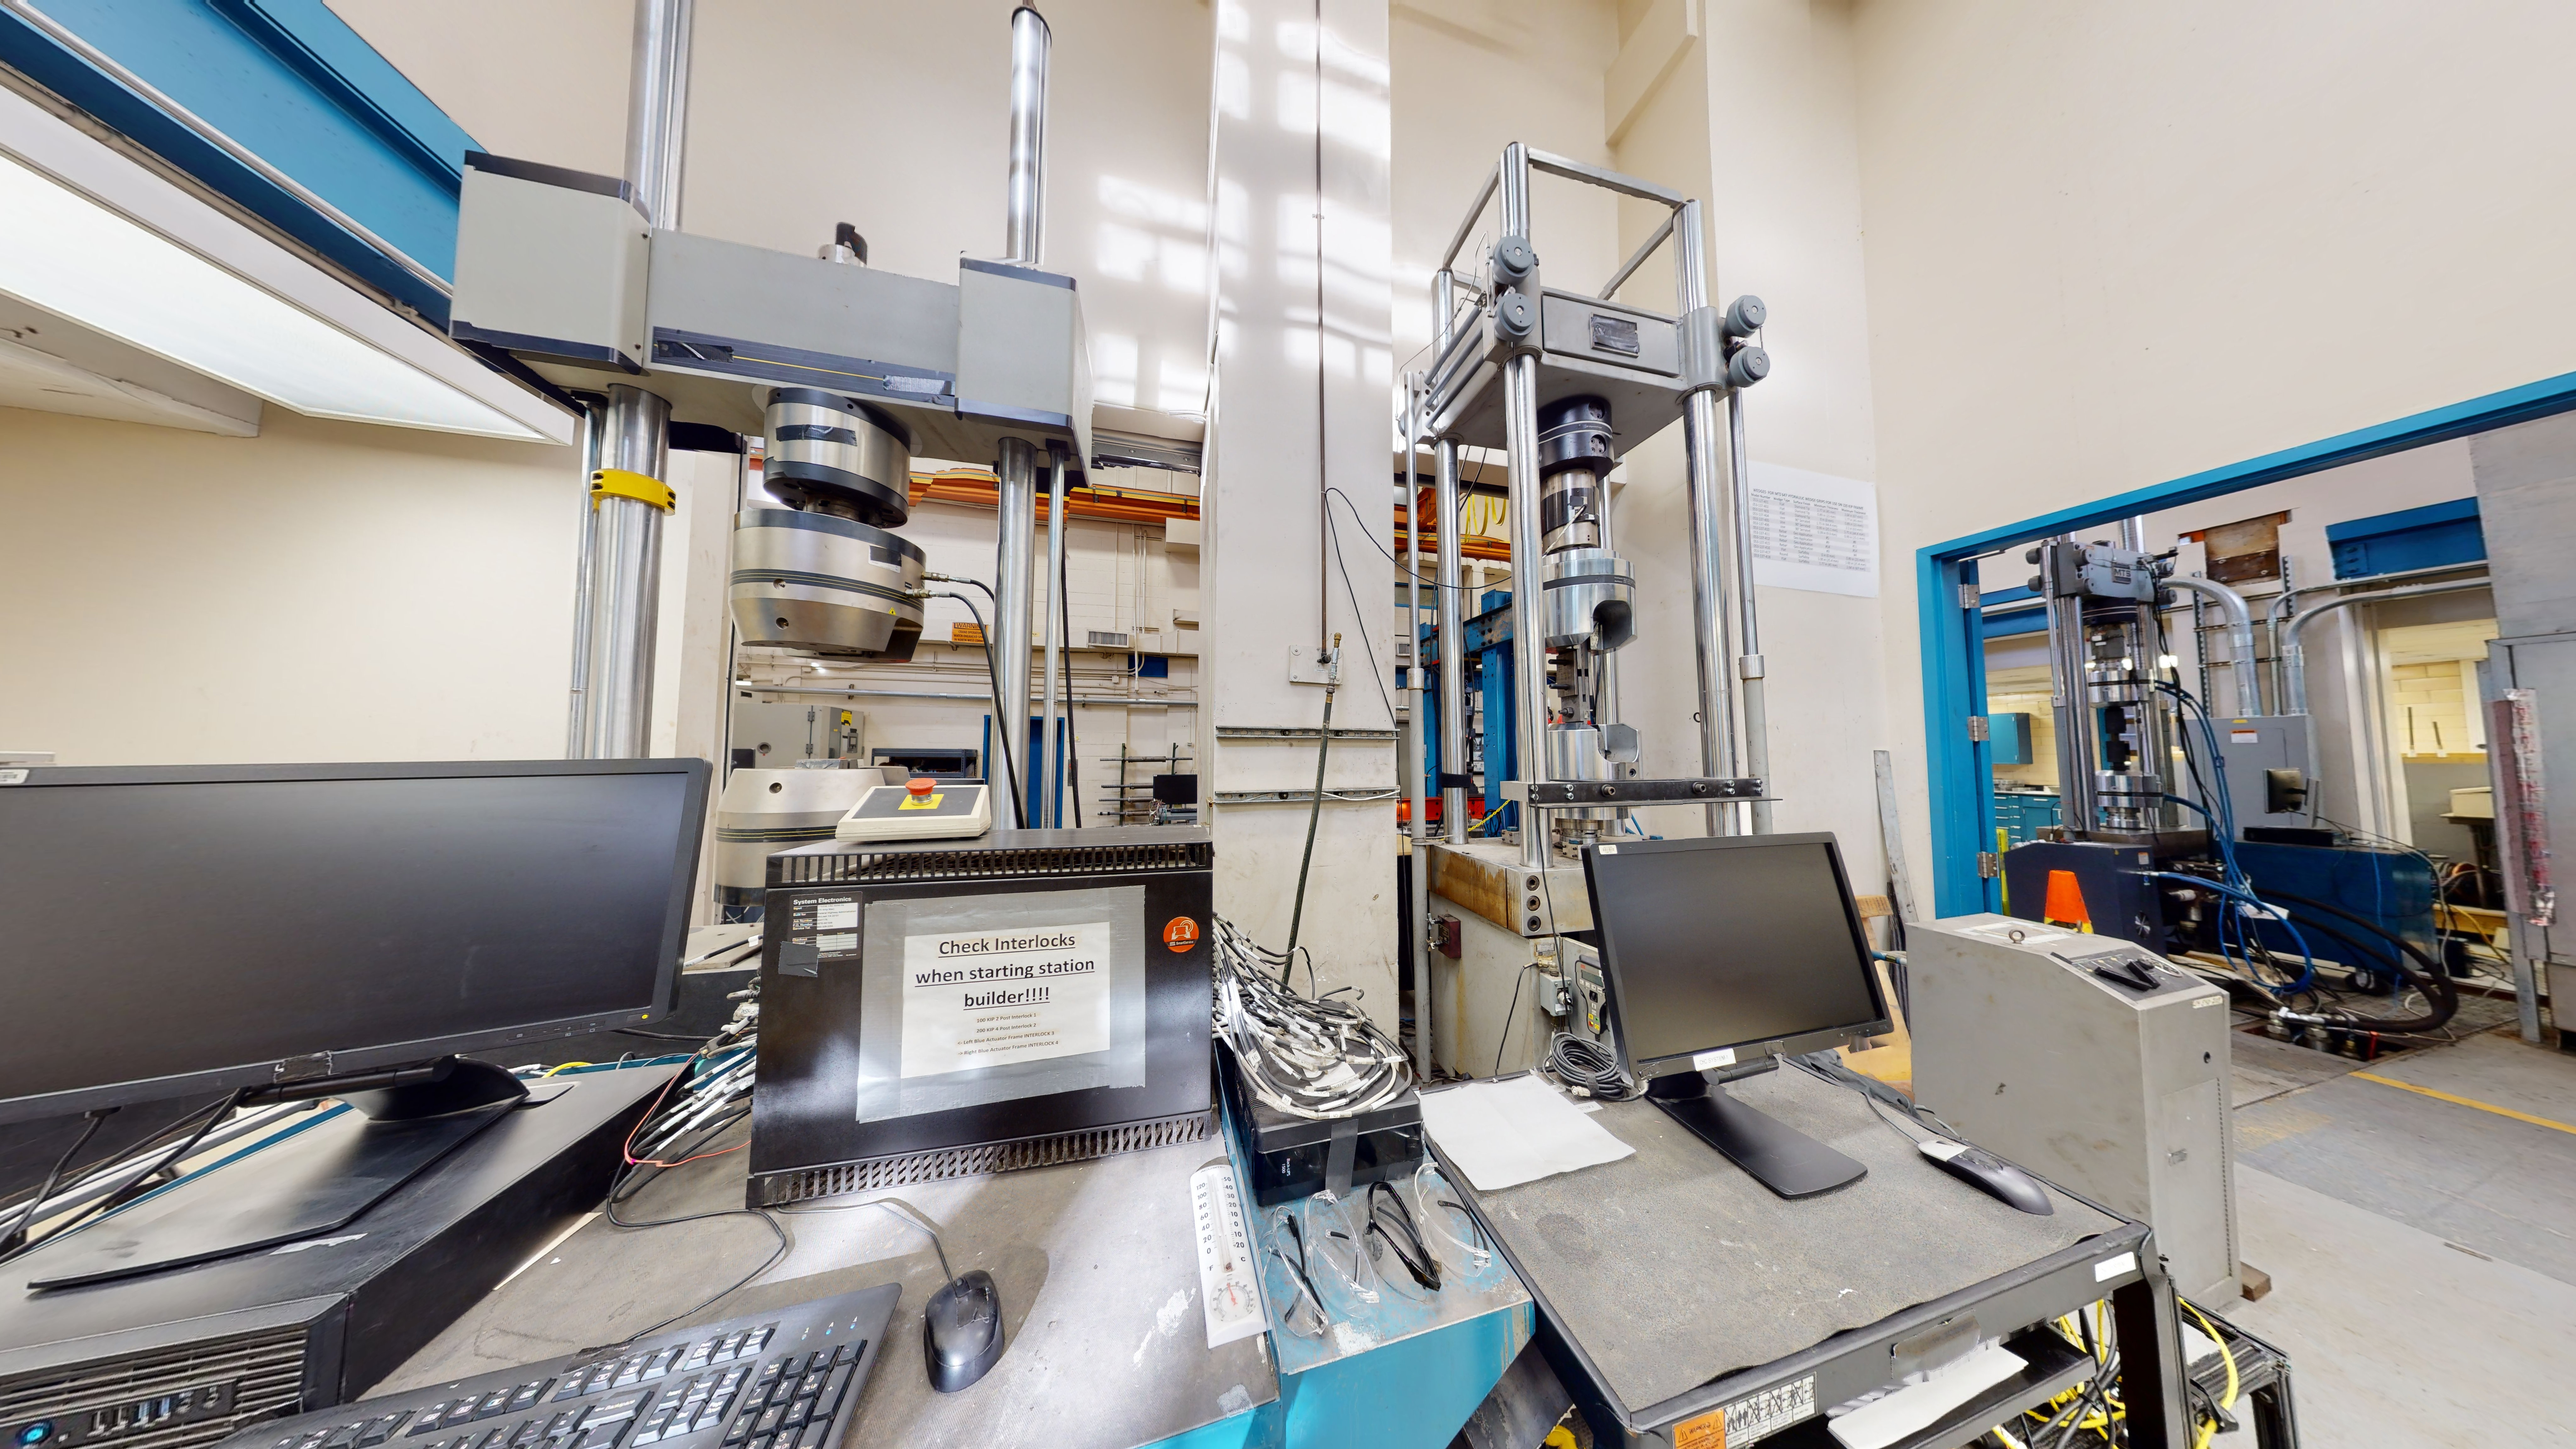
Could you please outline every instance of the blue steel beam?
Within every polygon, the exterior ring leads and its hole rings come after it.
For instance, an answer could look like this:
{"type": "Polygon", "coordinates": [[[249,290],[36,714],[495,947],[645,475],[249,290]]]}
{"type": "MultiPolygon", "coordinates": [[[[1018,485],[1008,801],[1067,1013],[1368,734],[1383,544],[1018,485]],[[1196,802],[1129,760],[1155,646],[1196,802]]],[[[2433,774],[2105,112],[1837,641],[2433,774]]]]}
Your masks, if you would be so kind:
{"type": "Polygon", "coordinates": [[[46,32],[19,10],[34,8],[236,143],[442,278],[451,279],[462,156],[478,144],[319,0],[13,0],[0,10],[0,60],[442,328],[448,316],[446,295],[46,32]]]}

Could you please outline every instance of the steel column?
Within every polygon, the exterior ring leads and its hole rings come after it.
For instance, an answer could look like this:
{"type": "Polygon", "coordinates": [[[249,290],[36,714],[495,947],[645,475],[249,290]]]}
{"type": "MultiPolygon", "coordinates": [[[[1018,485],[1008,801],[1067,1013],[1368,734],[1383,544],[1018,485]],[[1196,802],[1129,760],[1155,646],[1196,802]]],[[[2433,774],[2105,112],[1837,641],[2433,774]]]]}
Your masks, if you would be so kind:
{"type": "Polygon", "coordinates": [[[580,510],[577,527],[577,554],[565,758],[584,759],[587,734],[586,706],[591,639],[592,508],[587,480],[600,468],[605,422],[603,406],[583,404],[581,487],[577,490],[580,510]]]}
{"type": "Polygon", "coordinates": [[[2081,597],[2059,597],[2053,590],[2060,566],[2054,560],[2055,551],[2075,547],[2071,534],[2042,545],[2051,592],[2045,603],[2052,673],[2052,711],[2057,740],[2062,826],[2079,840],[2100,827],[2095,790],[2093,721],[2087,679],[2081,597]]]}
{"type": "Polygon", "coordinates": [[[1043,261],[1044,139],[1048,64],[1051,36],[1047,23],[1035,8],[1023,4],[1012,13],[1009,139],[1009,187],[1007,197],[1007,260],[1034,267],[1043,261]]]}
{"type": "Polygon", "coordinates": [[[1065,583],[1067,476],[1063,452],[1049,448],[1048,563],[1044,595],[1046,612],[1042,722],[1038,767],[1040,823],[1046,828],[1062,828],[1060,724],[1057,701],[1063,649],[1070,644],[1063,634],[1066,605],[1059,595],[1065,583]]]}
{"type": "MultiPolygon", "coordinates": [[[[1037,448],[1025,439],[1004,438],[996,466],[999,510],[991,652],[1001,710],[1011,717],[995,720],[996,742],[1007,768],[992,782],[1024,801],[1031,781],[1028,743],[1037,448]]],[[[1021,806],[1014,805],[1014,820],[1033,828],[1037,821],[1020,818],[1021,806]]]]}
{"type": "MultiPolygon", "coordinates": [[[[1549,713],[1548,656],[1541,619],[1541,592],[1544,570],[1537,449],[1536,356],[1525,351],[1507,359],[1503,371],[1512,573],[1515,683],[1514,702],[1517,772],[1523,781],[1547,780],[1545,744],[1549,713]]],[[[1515,142],[1505,149],[1501,171],[1501,230],[1506,235],[1528,236],[1531,221],[1528,154],[1525,147],[1515,142]]],[[[1549,857],[1549,829],[1543,812],[1524,800],[1518,812],[1524,865],[1543,869],[1549,857]]]]}
{"type": "MultiPolygon", "coordinates": [[[[1715,387],[1703,387],[1686,398],[1683,416],[1686,480],[1689,506],[1693,618],[1702,774],[1709,776],[1737,776],[1728,620],[1721,557],[1719,449],[1722,445],[1715,387]]],[[[1690,200],[1676,213],[1674,243],[1679,312],[1685,316],[1709,303],[1700,202],[1690,200]]],[[[1734,811],[1730,805],[1712,803],[1705,808],[1709,834],[1733,833],[1734,811]]]]}
{"type": "MultiPolygon", "coordinates": [[[[653,679],[657,634],[663,509],[651,503],[619,496],[594,496],[588,523],[589,591],[583,758],[641,758],[649,752],[653,679]]],[[[628,385],[611,385],[599,466],[661,479],[667,476],[669,405],[663,398],[628,385]]]]}
{"type": "MultiPolygon", "coordinates": [[[[1453,439],[1441,438],[1433,442],[1436,494],[1435,608],[1441,651],[1439,682],[1440,761],[1447,772],[1463,776],[1468,758],[1463,703],[1463,626],[1458,445],[1453,439]]],[[[1435,277],[1434,295],[1437,335],[1444,350],[1454,338],[1455,274],[1445,269],[1435,277]]],[[[1451,844],[1463,844],[1467,837],[1466,791],[1462,785],[1442,787],[1444,834],[1451,844]]]]}
{"type": "Polygon", "coordinates": [[[1433,1000],[1428,933],[1428,834],[1425,775],[1428,752],[1424,703],[1427,693],[1420,626],[1422,510],[1414,473],[1414,461],[1424,421],[1423,377],[1416,373],[1408,380],[1406,425],[1404,430],[1407,606],[1405,635],[1407,642],[1405,749],[1408,813],[1408,872],[1411,912],[1407,924],[1414,975],[1415,1066],[1418,1079],[1427,1082],[1433,1078],[1433,1000]]]}
{"type": "Polygon", "coordinates": [[[636,0],[626,146],[626,174],[652,226],[677,230],[679,221],[694,0],[636,0]]]}
{"type": "MultiPolygon", "coordinates": [[[[1742,730],[1742,767],[1745,774],[1769,782],[1765,696],[1765,666],[1758,634],[1758,604],[1751,532],[1751,484],[1746,442],[1743,391],[1731,388],[1727,394],[1732,520],[1731,561],[1737,595],[1737,670],[1742,730]]],[[[1751,833],[1769,833],[1772,828],[1771,800],[1758,798],[1750,804],[1751,833]]]]}

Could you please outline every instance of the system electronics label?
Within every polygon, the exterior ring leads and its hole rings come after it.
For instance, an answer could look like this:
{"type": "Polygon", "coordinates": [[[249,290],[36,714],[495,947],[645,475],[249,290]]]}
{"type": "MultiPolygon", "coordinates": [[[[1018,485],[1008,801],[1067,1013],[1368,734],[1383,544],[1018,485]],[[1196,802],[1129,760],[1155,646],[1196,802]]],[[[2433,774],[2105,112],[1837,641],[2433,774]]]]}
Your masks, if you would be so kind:
{"type": "Polygon", "coordinates": [[[1730,1402],[1721,1409],[1678,1424],[1673,1432],[1676,1449],[1740,1449],[1815,1415],[1813,1374],[1730,1402]]]}
{"type": "Polygon", "coordinates": [[[788,908],[788,932],[777,946],[777,965],[783,975],[814,977],[821,961],[854,959],[860,955],[859,933],[862,905],[856,896],[808,896],[793,897],[788,908]]]}
{"type": "Polygon", "coordinates": [[[1109,922],[1089,923],[906,937],[903,984],[901,1076],[908,1078],[1106,1051],[1111,1045],[1110,952],[1114,933],[1109,922]]]}

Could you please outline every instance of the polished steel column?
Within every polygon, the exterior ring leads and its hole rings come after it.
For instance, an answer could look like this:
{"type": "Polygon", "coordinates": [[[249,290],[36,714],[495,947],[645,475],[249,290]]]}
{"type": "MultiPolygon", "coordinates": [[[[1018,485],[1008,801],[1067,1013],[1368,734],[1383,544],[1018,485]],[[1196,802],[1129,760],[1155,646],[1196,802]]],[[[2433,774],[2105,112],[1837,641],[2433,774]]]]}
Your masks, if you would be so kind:
{"type": "MultiPolygon", "coordinates": [[[[581,757],[597,759],[640,758],[649,753],[664,508],[628,497],[594,495],[589,521],[589,596],[585,726],[581,757]]],[[[598,466],[661,480],[666,477],[669,406],[663,398],[628,385],[612,385],[598,466]]]]}
{"type": "Polygon", "coordinates": [[[588,675],[592,639],[590,603],[593,532],[588,480],[599,468],[605,428],[605,407],[585,402],[582,408],[580,511],[577,524],[577,554],[565,758],[585,758],[588,675]]]}
{"type": "Polygon", "coordinates": [[[1406,590],[1406,648],[1398,653],[1407,659],[1405,745],[1401,758],[1405,760],[1410,914],[1406,926],[1414,970],[1415,1067],[1418,1079],[1429,1082],[1433,1074],[1433,1006],[1429,938],[1427,801],[1425,779],[1429,754],[1424,703],[1429,694],[1424,666],[1420,622],[1423,514],[1415,472],[1417,451],[1424,429],[1427,398],[1423,373],[1408,375],[1402,444],[1404,464],[1403,489],[1407,534],[1404,555],[1406,590]]]}
{"type": "MultiPolygon", "coordinates": [[[[635,499],[592,494],[587,483],[599,469],[617,469],[663,481],[667,470],[668,402],[629,385],[612,385],[606,412],[592,411],[584,447],[585,513],[577,563],[580,597],[576,605],[572,665],[577,680],[568,732],[568,754],[578,758],[635,758],[648,752],[659,593],[663,509],[635,499]]],[[[624,171],[652,224],[675,227],[680,197],[693,0],[636,0],[624,171]]]]}
{"type": "MultiPolygon", "coordinates": [[[[1702,774],[1719,777],[1737,776],[1728,620],[1722,574],[1721,511],[1726,503],[1719,456],[1724,444],[1716,386],[1705,386],[1686,397],[1683,417],[1686,478],[1689,508],[1693,619],[1702,774]]],[[[1709,304],[1700,202],[1687,201],[1676,215],[1674,240],[1680,311],[1684,315],[1709,304]]],[[[1704,808],[1710,835],[1735,833],[1733,806],[1713,802],[1704,808]]]]}
{"type": "MultiPolygon", "coordinates": [[[[1737,671],[1742,729],[1742,768],[1745,775],[1763,780],[1766,794],[1770,791],[1765,698],[1765,666],[1758,633],[1758,605],[1751,526],[1751,483],[1746,446],[1743,389],[1730,387],[1727,394],[1732,520],[1732,561],[1737,601],[1737,671]]],[[[1772,801],[1758,798],[1750,804],[1752,834],[1770,833],[1772,826],[1772,801]]]]}
{"type": "MultiPolygon", "coordinates": [[[[1463,702],[1463,630],[1460,497],[1457,442],[1446,437],[1434,440],[1436,553],[1435,558],[1435,610],[1441,650],[1439,692],[1440,759],[1445,769],[1460,776],[1466,774],[1467,750],[1463,702]]],[[[1465,788],[1445,785],[1441,792],[1445,838],[1455,845],[1468,837],[1465,788]]],[[[1435,279],[1436,328],[1443,348],[1454,338],[1454,277],[1445,268],[1435,279]]]]}
{"type": "MultiPolygon", "coordinates": [[[[999,515],[996,546],[995,611],[989,643],[1001,706],[1009,718],[995,720],[995,743],[1006,769],[987,768],[988,779],[1014,796],[1014,822],[1033,829],[1043,824],[1048,796],[1040,792],[1038,818],[1024,818],[1024,802],[1035,785],[1028,734],[1031,651],[1037,446],[1022,438],[1001,439],[997,463],[999,515]]],[[[1024,4],[1011,14],[1012,30],[1005,260],[1034,268],[1043,261],[1044,133],[1050,31],[1040,12],[1024,4]]]]}
{"type": "Polygon", "coordinates": [[[652,226],[678,229],[693,18],[693,0],[636,0],[627,128],[626,175],[652,226]]]}
{"type": "Polygon", "coordinates": [[[1011,68],[1008,154],[1010,167],[1007,200],[1007,260],[1030,266],[1039,265],[1043,256],[1044,134],[1048,64],[1051,36],[1047,23],[1035,8],[1023,4],[1012,13],[1011,68]]]}
{"type": "Polygon", "coordinates": [[[1063,634],[1066,606],[1060,594],[1066,583],[1067,473],[1063,451],[1049,449],[1048,563],[1044,593],[1046,614],[1040,762],[1037,768],[1041,820],[1045,828],[1062,828],[1062,748],[1058,704],[1059,680],[1066,666],[1061,653],[1071,642],[1063,634]]]}
{"type": "Polygon", "coordinates": [[[2079,841],[2098,828],[2095,792],[2092,713],[2087,679],[2081,597],[2059,597],[2053,587],[2058,574],[2055,551],[2075,547],[2071,534],[2043,543],[2043,572],[2050,588],[2045,605],[2052,679],[2052,711],[2057,743],[2061,801],[2061,824],[2079,841]]]}
{"type": "MultiPolygon", "coordinates": [[[[992,783],[1024,802],[1032,783],[1028,731],[1030,692],[1037,447],[1022,438],[1002,439],[997,467],[999,511],[991,647],[992,667],[1004,717],[995,721],[995,746],[1003,756],[1004,770],[987,770],[992,783]]],[[[1019,818],[1024,807],[1015,803],[1012,818],[1025,827],[1036,828],[1037,820],[1019,818]]]]}
{"type": "MultiPolygon", "coordinates": [[[[1548,657],[1542,621],[1541,593],[1544,571],[1537,444],[1536,356],[1525,351],[1507,358],[1503,372],[1511,550],[1515,677],[1513,704],[1517,774],[1524,783],[1547,780],[1546,742],[1549,719],[1548,657]]],[[[1518,142],[1505,148],[1500,178],[1500,224],[1503,235],[1528,237],[1531,220],[1527,150],[1518,142]]],[[[1519,810],[1523,865],[1544,868],[1550,854],[1547,816],[1524,800],[1519,810]]]]}

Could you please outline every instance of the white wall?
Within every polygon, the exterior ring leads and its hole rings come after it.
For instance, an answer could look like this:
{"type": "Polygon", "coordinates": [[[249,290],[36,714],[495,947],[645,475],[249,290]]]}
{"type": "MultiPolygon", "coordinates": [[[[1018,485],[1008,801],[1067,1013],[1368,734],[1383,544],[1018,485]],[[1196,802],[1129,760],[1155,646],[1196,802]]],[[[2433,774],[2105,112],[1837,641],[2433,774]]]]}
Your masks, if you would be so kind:
{"type": "Polygon", "coordinates": [[[2485,2],[2436,8],[2298,3],[2246,6],[2198,0],[2156,7],[1866,2],[1857,6],[1858,109],[1885,542],[1887,673],[1915,850],[1924,849],[1913,554],[1922,545],[2566,372],[2576,363],[2576,278],[2556,256],[2576,205],[2575,103],[2560,62],[2576,43],[2576,10],[2485,2]]]}
{"type": "MultiPolygon", "coordinates": [[[[1640,107],[1612,158],[1619,167],[1704,199],[1715,306],[1746,292],[1764,297],[1771,314],[1762,341],[1775,363],[1770,378],[1744,393],[1749,458],[1867,482],[1875,478],[1872,375],[1862,257],[1852,38],[1847,7],[1804,0],[1704,0],[1681,62],[1640,107]]],[[[1757,612],[1765,665],[1775,829],[1834,831],[1861,890],[1882,879],[1871,753],[1893,743],[1883,694],[1877,600],[1763,586],[1757,612]]],[[[1688,507],[1678,426],[1631,455],[1617,509],[1618,546],[1635,564],[1641,594],[1661,600],[1620,662],[1625,714],[1644,734],[1648,775],[1700,773],[1689,600],[1688,507]]],[[[1656,62],[1632,54],[1638,47],[1670,45],[1675,31],[1652,6],[1629,5],[1626,68],[1651,72],[1656,62]]],[[[1673,306],[1669,270],[1658,260],[1623,295],[1647,305],[1673,306]]],[[[1665,810],[1642,815],[1647,830],[1674,835],[1701,834],[1700,811],[1665,810]]],[[[1630,201],[1621,208],[1622,241],[1633,246],[1660,217],[1660,208],[1630,201]]]]}
{"type": "Polygon", "coordinates": [[[270,407],[259,438],[238,439],[20,410],[0,410],[0,650],[0,748],[53,750],[65,764],[560,758],[563,749],[575,533],[581,496],[573,450],[322,421],[270,407]]]}
{"type": "MultiPolygon", "coordinates": [[[[1387,529],[1391,378],[1388,14],[1381,0],[1219,0],[1209,177],[1220,282],[1205,494],[1203,678],[1211,706],[1202,714],[1202,791],[1313,790],[1315,743],[1217,742],[1216,726],[1315,728],[1324,719],[1325,688],[1290,682],[1288,650],[1342,644],[1346,659],[1330,722],[1336,728],[1392,728],[1391,564],[1360,533],[1387,529]],[[1364,524],[1342,511],[1329,527],[1342,543],[1330,573],[1324,506],[1329,485],[1352,499],[1364,524]]],[[[1391,1033],[1397,1025],[1393,800],[1326,803],[1316,824],[1303,918],[1294,906],[1311,811],[1301,804],[1216,805],[1216,908],[1269,946],[1285,947],[1296,919],[1299,945],[1311,948],[1323,991],[1356,986],[1361,1004],[1391,1033]]],[[[1396,779],[1392,746],[1354,743],[1332,751],[1326,790],[1385,791],[1396,779]]]]}

